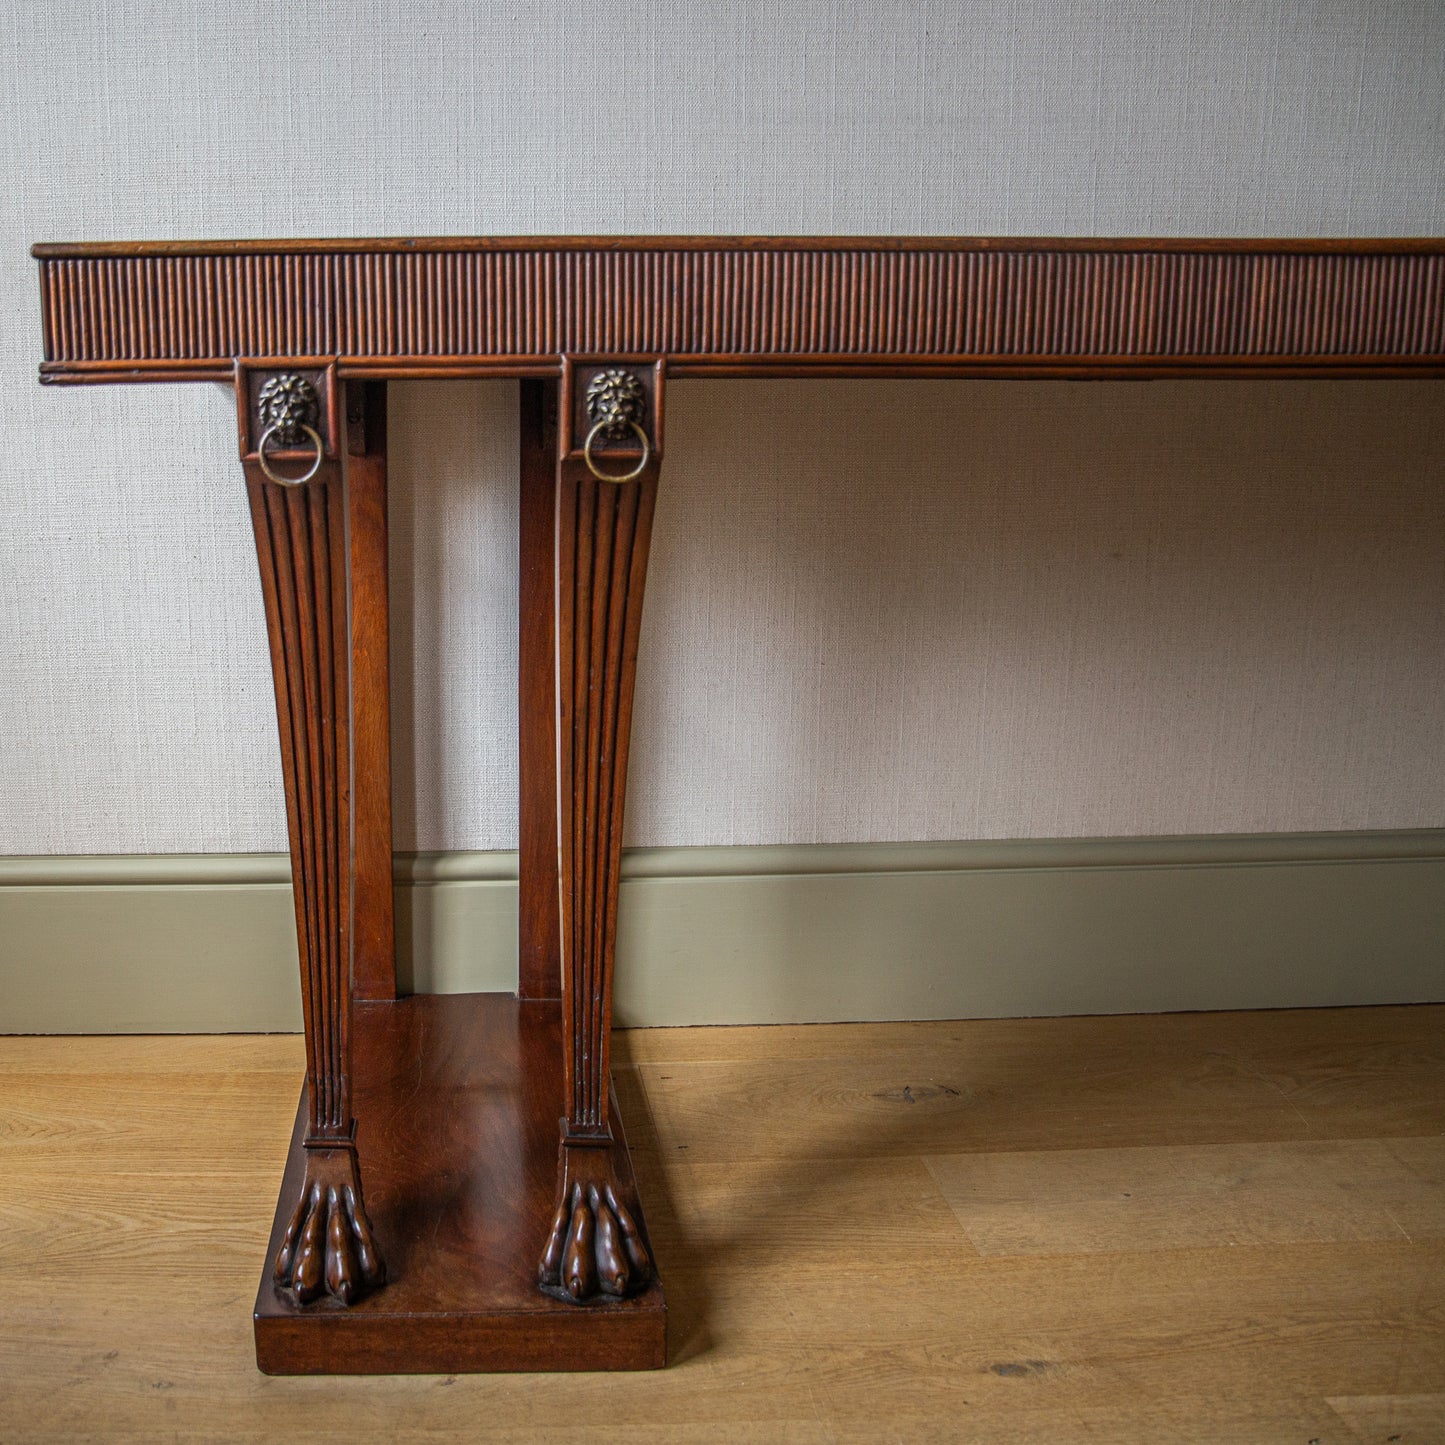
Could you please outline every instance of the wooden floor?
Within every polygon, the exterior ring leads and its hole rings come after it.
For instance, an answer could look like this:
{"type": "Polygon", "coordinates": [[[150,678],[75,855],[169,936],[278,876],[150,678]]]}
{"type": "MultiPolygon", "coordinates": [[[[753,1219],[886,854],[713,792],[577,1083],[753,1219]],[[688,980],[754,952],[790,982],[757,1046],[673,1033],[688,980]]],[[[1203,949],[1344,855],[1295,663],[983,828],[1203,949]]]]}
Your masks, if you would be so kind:
{"type": "Polygon", "coordinates": [[[619,1036],[617,1080],[670,1306],[670,1369],[658,1375],[268,1379],[254,1371],[250,1310],[295,1104],[302,1058],[298,1037],[0,1040],[0,1440],[215,1440],[834,1441],[1445,1442],[1445,1007],[1279,1013],[798,1028],[652,1031],[619,1036]]]}

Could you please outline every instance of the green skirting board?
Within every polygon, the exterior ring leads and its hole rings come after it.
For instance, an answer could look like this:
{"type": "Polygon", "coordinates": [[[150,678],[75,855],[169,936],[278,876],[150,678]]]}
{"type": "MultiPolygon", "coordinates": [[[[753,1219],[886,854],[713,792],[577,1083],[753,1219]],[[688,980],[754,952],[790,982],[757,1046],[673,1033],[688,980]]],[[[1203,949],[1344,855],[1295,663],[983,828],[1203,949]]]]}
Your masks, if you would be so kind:
{"type": "MultiPolygon", "coordinates": [[[[1445,1000],[1445,829],[1411,832],[634,850],[625,859],[620,911],[615,1017],[624,1026],[1015,1016],[1423,1002],[1445,1000]]],[[[300,1027],[300,1002],[287,861],[283,855],[0,858],[0,1032],[289,1031],[300,1027]]],[[[516,854],[399,855],[396,870],[400,977],[410,990],[441,993],[507,990],[515,987],[517,934],[516,854]]]]}

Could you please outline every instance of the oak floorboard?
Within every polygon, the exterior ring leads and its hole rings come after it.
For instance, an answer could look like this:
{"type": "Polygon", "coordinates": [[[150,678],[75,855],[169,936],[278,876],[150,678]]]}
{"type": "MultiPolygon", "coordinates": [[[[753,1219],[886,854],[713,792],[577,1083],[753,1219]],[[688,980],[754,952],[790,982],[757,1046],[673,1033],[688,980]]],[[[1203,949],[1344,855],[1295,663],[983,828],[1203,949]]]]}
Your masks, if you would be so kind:
{"type": "Polygon", "coordinates": [[[1071,1441],[1422,1445],[1445,1438],[1445,1007],[1310,1012],[634,1033],[618,1039],[616,1081],[669,1304],[669,1369],[637,1375],[266,1378],[255,1370],[249,1317],[303,1061],[296,1038],[0,1039],[0,1440],[446,1440],[654,1442],[1071,1441]]]}
{"type": "Polygon", "coordinates": [[[1400,1394],[1353,1397],[1333,1397],[1327,1402],[1341,1419],[1352,1427],[1362,1440],[1389,1442],[1413,1440],[1439,1440],[1445,1433],[1445,1393],[1411,1395],[1400,1394]]]}
{"type": "Polygon", "coordinates": [[[928,1168],[971,1242],[986,1255],[1039,1254],[1369,1240],[1387,1241],[1445,1237],[1445,1138],[1317,1140],[940,1156],[928,1159],[928,1168]]]}
{"type": "Polygon", "coordinates": [[[741,1122],[752,1129],[747,1151],[787,1159],[820,1161],[956,1153],[1440,1134],[1445,1131],[1445,1039],[1431,1007],[1359,1009],[1317,1011],[1052,1020],[1057,1037],[1038,1020],[838,1027],[845,1038],[782,1057],[753,1030],[698,1030],[713,1035],[744,1033],[738,1058],[721,1057],[726,1038],[695,1046],[706,1056],[680,1063],[641,1057],[657,1045],[637,1044],[631,1061],[644,1081],[658,1127],[695,1162],[724,1162],[732,1156],[741,1122]],[[920,1030],[914,1048],[907,1047],[907,1027],[920,1030]],[[1139,1039],[1131,1042],[1125,1023],[1139,1024],[1139,1039]],[[1221,1020],[1241,1020],[1237,1037],[1221,1020]],[[860,1030],[884,1030],[876,1041],[860,1030]]]}

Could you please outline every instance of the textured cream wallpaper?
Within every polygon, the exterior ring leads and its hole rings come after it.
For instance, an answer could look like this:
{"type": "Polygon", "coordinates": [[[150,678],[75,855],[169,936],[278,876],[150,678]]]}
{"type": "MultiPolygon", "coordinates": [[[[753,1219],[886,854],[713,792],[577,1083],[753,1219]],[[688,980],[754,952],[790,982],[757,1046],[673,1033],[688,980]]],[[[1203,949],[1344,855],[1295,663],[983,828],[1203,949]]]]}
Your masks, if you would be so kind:
{"type": "MultiPolygon", "coordinates": [[[[668,442],[643,634],[629,836],[637,844],[689,844],[1420,827],[1445,823],[1445,473],[1445,389],[1435,383],[1116,383],[678,382],[669,393],[668,442]]],[[[514,390],[503,384],[429,384],[398,390],[393,565],[403,609],[398,617],[398,838],[403,847],[467,847],[515,838],[515,585],[514,390]]]]}
{"type": "MultiPolygon", "coordinates": [[[[24,250],[35,239],[593,231],[1435,235],[1445,231],[1445,7],[1426,3],[719,4],[149,4],[0,2],[0,853],[280,849],[284,832],[260,607],[226,393],[215,387],[41,391],[35,276],[24,250]]],[[[1439,385],[683,384],[670,392],[669,449],[645,635],[631,837],[656,844],[1439,825],[1445,818],[1441,715],[1445,558],[1439,385]]],[[[395,389],[399,846],[504,848],[514,841],[515,396],[507,386],[430,385],[395,389]]]]}

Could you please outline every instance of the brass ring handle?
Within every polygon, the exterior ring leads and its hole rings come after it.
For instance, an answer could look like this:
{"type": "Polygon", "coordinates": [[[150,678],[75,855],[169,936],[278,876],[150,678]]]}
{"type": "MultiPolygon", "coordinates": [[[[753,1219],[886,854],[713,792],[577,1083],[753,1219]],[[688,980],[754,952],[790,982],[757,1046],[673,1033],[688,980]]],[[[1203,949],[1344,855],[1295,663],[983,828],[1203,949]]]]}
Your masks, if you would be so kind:
{"type": "Polygon", "coordinates": [[[605,418],[593,426],[586,439],[583,451],[584,459],[593,476],[602,481],[617,484],[633,481],[641,475],[651,458],[651,447],[647,434],[639,424],[631,420],[626,423],[641,442],[643,450],[641,458],[633,470],[619,476],[600,471],[592,455],[592,448],[595,440],[602,431],[615,424],[611,419],[605,418]]]}
{"type": "Polygon", "coordinates": [[[309,468],[304,474],[296,477],[288,477],[273,471],[266,457],[266,445],[273,433],[287,429],[284,423],[277,422],[267,427],[260,437],[257,447],[257,460],[262,471],[269,480],[282,486],[297,487],[304,485],[315,477],[324,459],[324,441],[317,431],[305,423],[293,424],[305,433],[315,448],[316,455],[309,468]]]}

